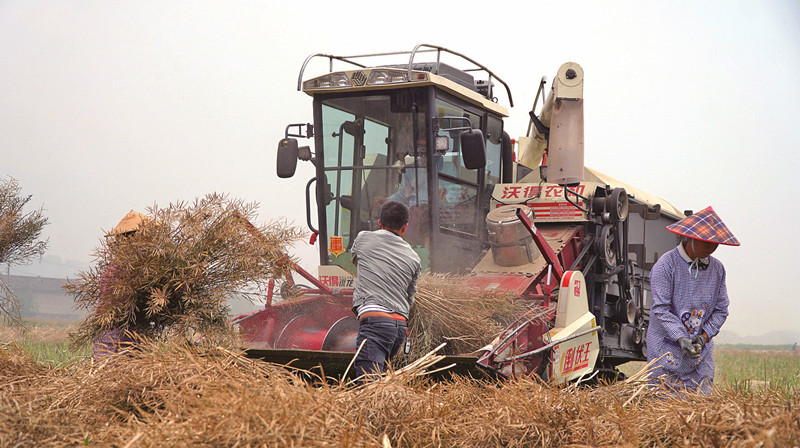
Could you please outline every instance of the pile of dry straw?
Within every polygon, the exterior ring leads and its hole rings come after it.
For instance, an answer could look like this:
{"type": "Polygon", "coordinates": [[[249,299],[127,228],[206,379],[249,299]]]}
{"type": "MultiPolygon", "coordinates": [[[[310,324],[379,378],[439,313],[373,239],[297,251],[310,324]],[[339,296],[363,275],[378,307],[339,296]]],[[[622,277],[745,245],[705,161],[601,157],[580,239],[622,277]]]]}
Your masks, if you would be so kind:
{"type": "Polygon", "coordinates": [[[800,394],[766,389],[745,394],[722,388],[707,396],[691,396],[684,399],[666,398],[643,387],[640,377],[601,388],[554,387],[528,379],[499,385],[463,380],[434,384],[417,375],[419,369],[387,375],[382,381],[358,388],[341,385],[309,384],[275,366],[251,360],[225,348],[148,343],[139,350],[95,363],[89,360],[62,369],[38,365],[12,344],[0,348],[0,446],[18,447],[83,445],[127,447],[184,446],[422,447],[629,446],[794,446],[800,441],[800,394]]]}
{"type": "Polygon", "coordinates": [[[519,300],[515,301],[513,293],[494,289],[479,289],[471,285],[462,277],[424,274],[420,279],[409,321],[409,337],[412,342],[410,355],[399,359],[402,363],[419,358],[442,343],[448,343],[441,352],[448,354],[461,354],[473,352],[487,345],[505,328],[529,309],[530,304],[519,300]]]}
{"type": "Polygon", "coordinates": [[[258,228],[249,222],[255,216],[256,205],[230,199],[223,195],[211,194],[190,204],[177,203],[161,209],[154,207],[137,227],[136,231],[109,236],[96,251],[97,265],[66,287],[78,306],[91,311],[76,335],[76,343],[89,342],[104,331],[113,328],[132,330],[144,337],[161,338],[168,336],[194,337],[198,332],[207,335],[225,335],[228,331],[228,312],[226,301],[232,295],[263,289],[271,277],[281,279],[289,275],[291,262],[286,250],[300,235],[298,230],[280,222],[272,222],[258,228]]]}

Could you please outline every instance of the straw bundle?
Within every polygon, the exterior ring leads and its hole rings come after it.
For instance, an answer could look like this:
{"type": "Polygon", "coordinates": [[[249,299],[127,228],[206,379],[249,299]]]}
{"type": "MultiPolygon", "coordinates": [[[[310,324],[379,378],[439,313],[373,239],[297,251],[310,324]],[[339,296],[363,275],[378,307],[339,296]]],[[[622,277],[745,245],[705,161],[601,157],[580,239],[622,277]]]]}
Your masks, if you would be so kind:
{"type": "Polygon", "coordinates": [[[446,341],[447,345],[441,352],[447,354],[460,354],[472,352],[488,344],[508,325],[526,312],[531,304],[520,301],[515,301],[512,293],[495,289],[485,290],[476,288],[465,283],[463,278],[433,274],[421,276],[409,321],[409,335],[411,342],[411,352],[403,360],[417,359],[441,343],[446,341]]]}
{"type": "Polygon", "coordinates": [[[23,378],[36,376],[45,371],[44,367],[38,364],[23,351],[17,344],[13,343],[0,344],[0,371],[5,378],[23,378]]]}
{"type": "Polygon", "coordinates": [[[74,296],[77,306],[91,311],[75,335],[76,343],[89,342],[102,332],[114,328],[133,331],[143,337],[161,337],[167,334],[188,335],[196,331],[207,335],[228,332],[226,299],[247,287],[256,292],[265,286],[268,278],[282,278],[288,275],[291,263],[285,249],[300,236],[296,229],[281,222],[272,222],[259,228],[250,223],[255,214],[256,205],[228,199],[225,195],[211,194],[190,204],[176,203],[162,209],[155,207],[149,210],[149,219],[145,219],[135,232],[109,237],[96,251],[97,266],[79,274],[79,278],[65,287],[68,293],[74,296]]]}
{"type": "MultiPolygon", "coordinates": [[[[419,373],[436,355],[407,370],[392,372],[380,381],[356,388],[343,385],[309,385],[278,367],[243,358],[239,353],[219,347],[193,347],[189,345],[144,343],[140,350],[96,363],[86,361],[69,368],[38,367],[27,373],[0,368],[0,446],[205,446],[402,447],[665,446],[796,446],[800,440],[800,395],[796,389],[766,389],[747,392],[718,386],[711,395],[687,395],[681,400],[644,387],[643,376],[600,388],[554,387],[536,380],[520,380],[498,384],[462,379],[433,384],[419,379],[419,373]]],[[[11,346],[0,347],[1,365],[30,366],[11,346]]]]}

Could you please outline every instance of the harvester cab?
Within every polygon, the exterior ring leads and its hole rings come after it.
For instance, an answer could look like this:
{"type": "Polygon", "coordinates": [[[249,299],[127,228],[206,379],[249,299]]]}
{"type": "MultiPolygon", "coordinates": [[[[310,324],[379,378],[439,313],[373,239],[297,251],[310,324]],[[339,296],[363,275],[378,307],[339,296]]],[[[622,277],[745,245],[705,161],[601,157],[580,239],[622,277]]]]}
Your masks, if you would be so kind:
{"type": "Polygon", "coordinates": [[[425,272],[464,275],[464,281],[480,289],[500,289],[531,303],[534,309],[515,322],[478,356],[457,361],[505,376],[534,375],[565,381],[596,371],[613,372],[617,364],[645,358],[644,336],[649,318],[649,269],[659,256],[677,244],[677,239],[663,228],[683,216],[670,204],[583,166],[583,69],[573,62],[562,65],[548,92],[543,78],[531,112],[528,134],[514,143],[503,127],[509,110],[497,102],[495,84],[504,86],[503,97],[513,106],[510,87],[494,73],[468,57],[445,48],[422,44],[407,52],[355,56],[311,55],[302,65],[297,88],[313,97],[313,124],[290,124],[277,147],[277,171],[279,178],[293,177],[298,160],[314,164],[315,175],[306,185],[307,222],[319,246],[320,265],[318,277],[299,270],[313,285],[290,302],[275,304],[235,319],[250,342],[252,355],[276,362],[291,361],[301,369],[323,364],[328,375],[346,366],[355,348],[356,321],[350,309],[356,269],[348,252],[357,233],[364,230],[377,230],[380,205],[389,199],[407,204],[411,217],[405,238],[419,255],[425,272]],[[331,71],[316,77],[304,77],[309,61],[327,58],[331,71]],[[389,64],[364,62],[408,56],[407,62],[389,64]],[[467,65],[464,69],[442,62],[444,56],[467,65]],[[334,61],[346,68],[334,71],[334,61]]]}
{"type": "MultiPolygon", "coordinates": [[[[491,100],[491,80],[477,80],[470,74],[441,62],[421,63],[413,61],[431,50],[418,47],[409,55],[409,64],[367,67],[355,60],[378,55],[343,58],[316,54],[304,63],[299,87],[314,98],[314,124],[290,125],[278,146],[278,177],[292,177],[298,159],[314,162],[317,174],[308,187],[315,187],[317,201],[307,207],[309,214],[315,209],[320,225],[311,227],[319,236],[321,275],[347,285],[355,270],[350,260],[349,248],[359,231],[376,230],[380,205],[387,200],[397,200],[409,206],[411,215],[407,239],[420,256],[425,270],[451,273],[468,271],[483,251],[481,240],[485,240],[485,220],[494,186],[512,176],[510,139],[504,139],[502,119],[508,115],[507,110],[491,100]],[[347,62],[354,70],[330,73],[304,81],[302,77],[308,62],[317,56],[347,62]],[[315,151],[299,146],[296,138],[313,138],[315,151]]],[[[437,58],[444,49],[436,48],[437,58]]]]}

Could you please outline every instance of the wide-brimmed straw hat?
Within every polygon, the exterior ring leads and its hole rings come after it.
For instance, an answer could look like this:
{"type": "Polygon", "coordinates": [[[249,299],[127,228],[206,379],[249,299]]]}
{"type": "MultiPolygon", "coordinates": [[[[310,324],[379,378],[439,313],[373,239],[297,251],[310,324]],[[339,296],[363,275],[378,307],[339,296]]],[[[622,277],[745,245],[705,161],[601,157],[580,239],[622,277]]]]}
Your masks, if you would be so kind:
{"type": "Polygon", "coordinates": [[[153,219],[145,215],[135,211],[131,210],[113,229],[106,234],[106,237],[132,232],[137,230],[143,222],[153,219]]]}
{"type": "Polygon", "coordinates": [[[711,206],[706,208],[666,227],[669,231],[682,236],[707,242],[733,246],[739,246],[740,242],[732,233],[715,212],[711,206]]]}

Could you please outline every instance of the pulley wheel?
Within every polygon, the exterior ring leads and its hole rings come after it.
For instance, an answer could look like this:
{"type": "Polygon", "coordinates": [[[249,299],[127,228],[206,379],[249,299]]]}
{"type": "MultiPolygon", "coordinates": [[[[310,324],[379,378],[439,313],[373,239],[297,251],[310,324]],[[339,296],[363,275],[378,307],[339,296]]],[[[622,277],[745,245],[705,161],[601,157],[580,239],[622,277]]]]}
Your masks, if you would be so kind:
{"type": "Polygon", "coordinates": [[[616,253],[614,247],[615,238],[612,224],[606,224],[601,230],[596,243],[596,248],[601,258],[608,268],[612,268],[616,266],[616,253]]]}
{"type": "Polygon", "coordinates": [[[623,298],[620,298],[617,303],[617,307],[616,311],[617,315],[617,319],[619,323],[628,324],[633,324],[635,320],[637,310],[636,306],[632,300],[627,300],[623,298]]]}
{"type": "Polygon", "coordinates": [[[629,210],[629,203],[625,188],[615,188],[606,199],[606,211],[609,213],[611,222],[616,222],[623,221],[627,218],[629,210]]]}

